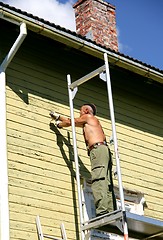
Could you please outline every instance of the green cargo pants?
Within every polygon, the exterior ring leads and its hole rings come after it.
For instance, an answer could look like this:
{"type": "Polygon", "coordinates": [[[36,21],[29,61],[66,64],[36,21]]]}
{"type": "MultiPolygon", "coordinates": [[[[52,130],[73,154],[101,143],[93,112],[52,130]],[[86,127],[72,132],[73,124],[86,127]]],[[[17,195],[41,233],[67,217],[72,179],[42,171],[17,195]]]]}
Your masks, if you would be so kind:
{"type": "Polygon", "coordinates": [[[115,198],[113,190],[112,177],[112,160],[110,150],[108,146],[104,145],[99,145],[101,146],[95,146],[90,152],[91,167],[92,181],[92,191],[93,193],[96,210],[96,216],[102,215],[106,213],[111,212],[116,208],[115,205],[115,198]]]}

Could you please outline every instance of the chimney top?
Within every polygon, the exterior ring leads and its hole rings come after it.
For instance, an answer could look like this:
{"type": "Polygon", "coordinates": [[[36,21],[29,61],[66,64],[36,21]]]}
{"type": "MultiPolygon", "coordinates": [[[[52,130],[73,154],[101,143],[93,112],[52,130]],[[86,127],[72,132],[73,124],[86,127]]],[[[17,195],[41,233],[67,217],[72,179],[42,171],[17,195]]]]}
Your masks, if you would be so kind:
{"type": "MultiPolygon", "coordinates": [[[[109,5],[109,6],[115,10],[115,6],[105,1],[101,0],[96,0],[96,1],[101,3],[107,6],[109,5]]],[[[87,0],[78,0],[75,4],[74,2],[73,8],[74,8],[81,4],[85,1],[87,0]]]]}
{"type": "Polygon", "coordinates": [[[73,6],[75,12],[76,24],[76,29],[77,33],[90,39],[94,41],[98,44],[100,44],[113,50],[118,51],[118,43],[116,27],[115,7],[109,3],[106,2],[102,0],[78,0],[73,6]]]}

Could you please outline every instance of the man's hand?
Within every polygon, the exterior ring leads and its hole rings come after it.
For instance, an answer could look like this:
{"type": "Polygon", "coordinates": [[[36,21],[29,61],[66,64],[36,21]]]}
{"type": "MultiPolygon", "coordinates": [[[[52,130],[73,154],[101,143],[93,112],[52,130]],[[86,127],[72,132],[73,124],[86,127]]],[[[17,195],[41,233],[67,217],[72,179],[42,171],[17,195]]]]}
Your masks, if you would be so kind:
{"type": "Polygon", "coordinates": [[[59,125],[61,122],[62,121],[58,120],[56,121],[55,122],[55,126],[58,128],[62,129],[63,128],[59,125]]]}
{"type": "Polygon", "coordinates": [[[51,111],[49,115],[50,115],[52,119],[58,121],[60,117],[60,114],[56,113],[55,111],[51,111]]]}

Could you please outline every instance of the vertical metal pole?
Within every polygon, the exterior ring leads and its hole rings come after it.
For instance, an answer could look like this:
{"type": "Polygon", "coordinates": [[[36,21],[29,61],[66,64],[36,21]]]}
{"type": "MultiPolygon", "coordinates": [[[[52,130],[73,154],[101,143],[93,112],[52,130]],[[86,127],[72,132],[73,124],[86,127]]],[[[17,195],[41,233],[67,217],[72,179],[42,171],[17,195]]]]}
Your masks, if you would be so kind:
{"type": "MultiPolygon", "coordinates": [[[[73,139],[74,157],[75,161],[76,177],[77,186],[78,196],[79,213],[80,217],[80,229],[81,229],[83,222],[82,202],[81,190],[80,181],[79,163],[78,160],[77,143],[76,138],[75,123],[74,118],[73,97],[72,95],[74,90],[71,90],[69,86],[71,85],[71,78],[69,74],[67,75],[68,89],[69,97],[70,111],[71,119],[72,133],[73,139]]],[[[81,239],[84,240],[84,234],[82,230],[81,233],[81,239]]]]}
{"type": "Polygon", "coordinates": [[[37,216],[36,219],[36,223],[37,229],[39,240],[44,240],[44,236],[42,230],[41,224],[39,216],[37,216]]]}
{"type": "Polygon", "coordinates": [[[118,146],[116,130],[115,121],[114,111],[112,94],[111,85],[110,74],[109,67],[108,58],[106,53],[104,53],[104,58],[106,70],[106,76],[108,95],[110,112],[112,127],[112,131],[114,144],[114,148],[116,160],[116,164],[118,177],[119,190],[120,196],[121,206],[123,213],[123,221],[124,235],[124,239],[127,240],[128,238],[128,230],[127,226],[125,208],[124,199],[124,195],[123,190],[121,173],[120,166],[120,160],[118,150],[118,146]]]}

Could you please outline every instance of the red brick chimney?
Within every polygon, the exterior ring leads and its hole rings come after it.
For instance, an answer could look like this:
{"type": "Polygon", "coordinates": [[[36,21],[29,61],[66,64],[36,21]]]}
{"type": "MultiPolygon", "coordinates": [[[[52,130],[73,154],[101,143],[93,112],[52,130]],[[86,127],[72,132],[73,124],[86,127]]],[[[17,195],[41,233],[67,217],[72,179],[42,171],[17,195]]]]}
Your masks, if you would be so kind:
{"type": "Polygon", "coordinates": [[[108,3],[103,1],[104,0],[78,0],[73,6],[73,7],[75,11],[76,25],[76,29],[77,33],[90,39],[94,41],[98,44],[100,44],[113,50],[118,51],[118,44],[116,26],[115,7],[108,3]]]}

